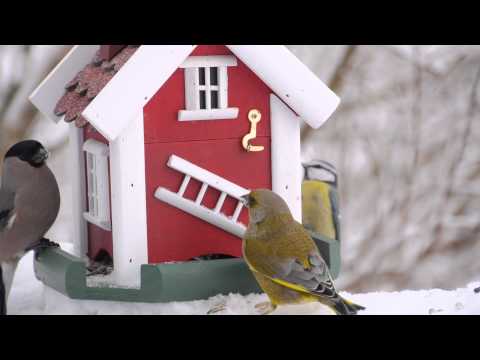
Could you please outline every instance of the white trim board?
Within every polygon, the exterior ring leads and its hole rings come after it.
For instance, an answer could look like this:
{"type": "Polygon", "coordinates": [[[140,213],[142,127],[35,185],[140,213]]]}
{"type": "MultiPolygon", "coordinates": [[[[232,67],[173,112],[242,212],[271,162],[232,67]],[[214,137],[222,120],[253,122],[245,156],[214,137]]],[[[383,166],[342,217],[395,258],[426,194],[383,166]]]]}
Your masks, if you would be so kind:
{"type": "Polygon", "coordinates": [[[300,138],[300,122],[297,116],[275,95],[271,93],[270,98],[271,120],[271,151],[272,173],[272,190],[279,195],[286,201],[295,220],[301,223],[302,219],[301,189],[302,179],[301,153],[300,138]]]}
{"type": "Polygon", "coordinates": [[[69,123],[69,163],[70,175],[72,187],[71,191],[72,197],[71,201],[72,211],[72,233],[74,248],[74,254],[82,259],[86,258],[88,249],[87,233],[87,224],[83,216],[84,211],[87,209],[86,198],[85,163],[83,148],[83,130],[76,127],[73,123],[69,123]]]}
{"type": "Polygon", "coordinates": [[[180,68],[185,68],[214,67],[220,67],[237,66],[237,60],[234,56],[228,55],[220,56],[213,55],[209,56],[189,56],[180,66],[180,68]]]}
{"type": "Polygon", "coordinates": [[[141,111],[118,138],[110,144],[110,158],[112,221],[113,251],[114,267],[113,276],[116,285],[134,288],[139,288],[141,284],[141,264],[148,264],[147,223],[146,186],[145,175],[145,155],[143,111],[141,111]]]}
{"type": "Polygon", "coordinates": [[[238,117],[239,109],[237,108],[227,108],[223,109],[219,109],[197,110],[180,110],[178,113],[178,121],[191,121],[208,120],[231,119],[235,119],[238,117]]]}

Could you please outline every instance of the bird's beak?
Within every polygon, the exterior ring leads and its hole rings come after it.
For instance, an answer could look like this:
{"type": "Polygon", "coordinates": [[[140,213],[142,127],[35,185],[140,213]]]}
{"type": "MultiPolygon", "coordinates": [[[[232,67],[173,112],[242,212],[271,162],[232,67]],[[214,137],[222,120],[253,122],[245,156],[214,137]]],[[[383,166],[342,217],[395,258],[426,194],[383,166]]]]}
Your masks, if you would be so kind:
{"type": "Polygon", "coordinates": [[[47,150],[43,149],[40,149],[36,155],[34,156],[33,161],[38,164],[45,162],[48,158],[50,154],[47,150]]]}
{"type": "Polygon", "coordinates": [[[241,196],[240,199],[244,205],[245,207],[249,208],[250,202],[250,195],[248,194],[241,196]]]}
{"type": "Polygon", "coordinates": [[[47,160],[50,155],[50,152],[44,149],[41,149],[40,151],[40,155],[43,161],[47,160]]]}
{"type": "Polygon", "coordinates": [[[43,150],[42,153],[44,161],[45,161],[49,158],[50,154],[50,152],[46,150],[43,150]]]}

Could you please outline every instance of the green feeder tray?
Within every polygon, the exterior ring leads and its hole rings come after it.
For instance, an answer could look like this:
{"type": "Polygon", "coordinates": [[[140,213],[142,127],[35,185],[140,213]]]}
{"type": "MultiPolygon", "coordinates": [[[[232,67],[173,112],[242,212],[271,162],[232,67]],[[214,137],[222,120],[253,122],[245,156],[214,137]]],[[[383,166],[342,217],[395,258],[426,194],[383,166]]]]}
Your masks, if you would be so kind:
{"type": "Polygon", "coordinates": [[[319,234],[313,233],[309,231],[312,238],[316,243],[318,248],[329,268],[332,278],[335,279],[339,276],[341,266],[340,247],[340,241],[333,239],[328,238],[319,234]]]}
{"type": "MultiPolygon", "coordinates": [[[[188,301],[204,299],[220,294],[239,293],[243,295],[262,292],[243,259],[228,259],[196,261],[166,264],[145,264],[141,266],[141,285],[139,289],[113,287],[108,285],[87,286],[87,273],[85,261],[58,248],[47,248],[42,251],[34,262],[34,269],[36,277],[46,285],[73,299],[139,302],[147,302],[151,303],[177,301],[188,301]]],[[[318,235],[312,235],[329,267],[333,278],[337,278],[340,268],[340,249],[338,240],[331,240],[318,235]]]]}
{"type": "Polygon", "coordinates": [[[204,261],[194,261],[181,263],[149,265],[145,264],[141,266],[141,284],[140,289],[134,289],[113,287],[108,285],[91,287],[87,286],[87,272],[84,261],[58,248],[48,248],[41,252],[34,264],[35,274],[38,279],[48,286],[73,299],[82,299],[139,302],[154,302],[188,301],[208,298],[218,294],[239,293],[244,295],[250,293],[261,292],[253,276],[242,259],[227,259],[204,261]]]}

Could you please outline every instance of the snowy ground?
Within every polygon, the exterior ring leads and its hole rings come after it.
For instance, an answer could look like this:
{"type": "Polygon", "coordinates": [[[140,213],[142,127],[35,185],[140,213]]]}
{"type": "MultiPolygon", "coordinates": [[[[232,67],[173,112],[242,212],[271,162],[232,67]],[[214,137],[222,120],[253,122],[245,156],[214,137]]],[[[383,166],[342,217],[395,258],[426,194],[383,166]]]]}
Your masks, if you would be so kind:
{"type": "MultiPolygon", "coordinates": [[[[42,283],[36,280],[33,271],[33,255],[30,253],[22,259],[17,272],[8,305],[9,314],[138,314],[204,314],[217,303],[226,301],[227,309],[221,314],[256,314],[255,304],[266,301],[266,295],[253,294],[246,296],[231,294],[227,296],[218,295],[207,300],[187,302],[176,302],[161,304],[146,304],[115,302],[73,300],[66,297],[52,289],[44,287],[42,283]]],[[[462,315],[467,314],[480,314],[480,295],[473,292],[474,288],[480,286],[480,283],[471,283],[467,287],[452,291],[448,291],[436,289],[432,290],[392,292],[383,292],[363,294],[355,294],[341,293],[347,298],[367,307],[367,310],[361,313],[366,315],[383,314],[418,314],[422,315],[435,314],[441,315],[452,314],[462,315]]],[[[309,314],[313,315],[330,314],[328,310],[317,303],[297,306],[290,306],[277,309],[273,314],[309,314]]]]}

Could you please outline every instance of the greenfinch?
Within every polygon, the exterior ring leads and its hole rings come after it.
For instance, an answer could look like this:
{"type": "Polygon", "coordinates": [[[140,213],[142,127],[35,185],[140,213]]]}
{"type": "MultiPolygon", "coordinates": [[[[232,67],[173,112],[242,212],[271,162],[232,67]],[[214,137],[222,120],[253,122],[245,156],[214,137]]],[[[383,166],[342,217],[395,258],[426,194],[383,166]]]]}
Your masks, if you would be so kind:
{"type": "Polygon", "coordinates": [[[347,315],[355,314],[365,308],[342,298],[336,291],[328,268],[315,243],[302,225],[294,220],[286,203],[280,196],[269,190],[258,189],[241,198],[249,211],[249,224],[243,239],[243,257],[260,286],[270,299],[270,303],[260,304],[266,314],[272,311],[279,305],[298,304],[313,302],[319,302],[327,306],[336,314],[347,315]]]}

